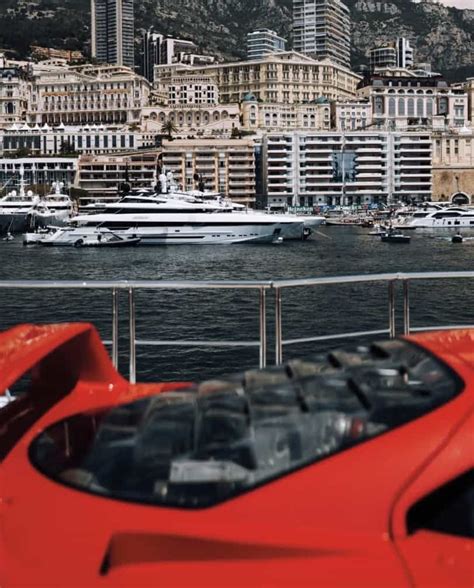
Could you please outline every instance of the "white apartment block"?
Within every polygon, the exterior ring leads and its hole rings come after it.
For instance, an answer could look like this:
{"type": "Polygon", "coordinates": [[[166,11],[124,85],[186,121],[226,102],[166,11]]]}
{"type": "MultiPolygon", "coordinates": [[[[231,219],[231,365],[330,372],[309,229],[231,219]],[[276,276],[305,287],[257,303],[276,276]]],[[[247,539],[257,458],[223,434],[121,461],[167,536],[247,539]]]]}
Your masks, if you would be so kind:
{"type": "MultiPolygon", "coordinates": [[[[213,78],[219,89],[221,103],[231,103],[240,102],[249,93],[253,94],[258,101],[289,104],[311,102],[322,96],[329,99],[352,98],[356,95],[357,86],[363,78],[344,66],[327,59],[317,61],[305,55],[291,51],[277,53],[272,53],[259,60],[226,63],[194,68],[195,73],[213,78]]],[[[155,66],[155,79],[159,84],[160,69],[155,66]]],[[[161,75],[170,75],[170,69],[161,69],[161,75]]]]}
{"type": "Polygon", "coordinates": [[[63,182],[66,187],[70,186],[75,183],[78,166],[78,159],[71,157],[44,157],[10,158],[0,158],[0,187],[7,190],[19,187],[20,177],[22,174],[26,186],[37,185],[45,185],[50,186],[55,182],[63,182]]]}
{"type": "Polygon", "coordinates": [[[351,34],[350,29],[351,24],[349,8],[339,0],[293,0],[293,44],[294,50],[318,59],[324,59],[328,58],[346,67],[350,67],[351,34]]]}
{"type": "Polygon", "coordinates": [[[142,108],[141,128],[144,133],[163,134],[163,128],[166,123],[172,123],[175,129],[172,135],[185,138],[190,135],[201,136],[211,136],[230,135],[233,129],[241,129],[239,104],[218,104],[202,105],[191,104],[187,105],[165,106],[156,105],[142,108]]]}
{"type": "Polygon", "coordinates": [[[331,120],[330,105],[328,101],[324,99],[319,99],[313,103],[309,104],[295,104],[261,103],[257,102],[251,94],[241,103],[242,128],[249,131],[262,132],[268,131],[309,130],[329,130],[331,127],[331,120]]]}
{"type": "Polygon", "coordinates": [[[186,190],[196,188],[195,174],[199,174],[204,181],[205,189],[219,192],[237,202],[251,206],[255,204],[255,152],[253,139],[222,139],[202,140],[185,140],[163,141],[162,148],[163,164],[167,171],[172,171],[176,181],[186,190]]]}
{"type": "Polygon", "coordinates": [[[53,125],[116,124],[130,124],[139,122],[141,110],[148,103],[150,88],[148,81],[127,68],[117,66],[43,67],[34,69],[32,88],[27,117],[28,123],[53,125]]]}
{"type": "Polygon", "coordinates": [[[351,130],[364,130],[372,126],[372,104],[368,100],[358,101],[335,101],[331,103],[331,118],[332,128],[340,131],[351,130]]]}
{"type": "Polygon", "coordinates": [[[278,52],[282,52],[286,50],[286,40],[278,35],[275,31],[268,29],[260,29],[247,33],[247,58],[250,60],[259,59],[270,53],[278,52]]]}
{"type": "Polygon", "coordinates": [[[31,83],[29,78],[28,71],[24,68],[8,63],[4,56],[0,52],[0,125],[24,120],[28,106],[28,102],[30,97],[31,83]]]}
{"type": "Polygon", "coordinates": [[[464,88],[451,86],[445,81],[436,77],[421,78],[414,76],[376,76],[363,80],[358,91],[359,96],[368,98],[372,104],[373,122],[382,128],[389,128],[404,129],[415,126],[439,128],[464,127],[468,121],[468,97],[464,88]]]}
{"type": "Polygon", "coordinates": [[[57,155],[70,153],[87,154],[111,153],[146,148],[153,148],[155,144],[155,137],[138,131],[132,131],[129,126],[115,127],[109,127],[101,125],[79,126],[67,126],[61,125],[54,127],[36,125],[32,126],[25,123],[21,125],[13,125],[0,129],[0,155],[5,156],[10,155],[20,150],[28,150],[32,156],[47,155],[57,155]]]}
{"type": "Polygon", "coordinates": [[[89,201],[97,200],[104,201],[118,198],[120,185],[128,181],[131,188],[156,186],[157,180],[158,152],[154,150],[149,152],[101,155],[82,155],[78,161],[76,187],[88,191],[88,197],[81,199],[81,204],[85,204],[89,201]]]}
{"type": "Polygon", "coordinates": [[[275,210],[291,206],[310,206],[369,205],[375,203],[421,200],[430,200],[432,187],[431,172],[431,138],[430,133],[360,132],[317,132],[269,133],[263,140],[263,183],[268,205],[275,210]]]}

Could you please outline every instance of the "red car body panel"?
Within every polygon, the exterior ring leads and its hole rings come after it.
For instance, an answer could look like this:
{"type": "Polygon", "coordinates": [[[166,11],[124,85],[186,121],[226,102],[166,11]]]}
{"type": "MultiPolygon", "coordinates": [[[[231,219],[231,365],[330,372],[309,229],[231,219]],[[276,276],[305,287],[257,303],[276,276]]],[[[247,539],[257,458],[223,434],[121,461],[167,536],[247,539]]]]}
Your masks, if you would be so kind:
{"type": "Polygon", "coordinates": [[[474,332],[431,333],[410,338],[449,365],[465,383],[464,391],[450,402],[419,419],[220,504],[199,511],[136,504],[85,493],[50,480],[32,465],[27,454],[31,443],[46,427],[78,412],[128,402],[138,397],[182,387],[184,383],[132,386],[115,372],[96,332],[88,325],[62,325],[55,327],[24,327],[0,335],[0,362],[9,369],[0,373],[0,391],[9,386],[22,372],[41,362],[39,391],[59,388],[67,365],[73,365],[73,388],[51,394],[51,405],[15,442],[0,465],[0,558],[0,586],[20,586],[374,586],[447,585],[472,585],[474,578],[468,559],[473,541],[424,531],[408,536],[405,523],[407,510],[414,502],[438,486],[472,467],[474,332]],[[72,356],[65,353],[84,345],[84,350],[72,356]],[[14,352],[18,341],[22,342],[19,356],[14,352]],[[59,366],[59,376],[49,370],[59,366]]]}

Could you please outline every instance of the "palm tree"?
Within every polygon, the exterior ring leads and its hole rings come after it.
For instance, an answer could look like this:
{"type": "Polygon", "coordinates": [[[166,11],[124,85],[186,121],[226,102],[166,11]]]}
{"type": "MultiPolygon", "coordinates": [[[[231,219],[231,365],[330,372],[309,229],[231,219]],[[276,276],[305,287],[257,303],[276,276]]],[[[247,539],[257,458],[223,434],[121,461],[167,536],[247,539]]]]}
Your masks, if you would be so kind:
{"type": "Polygon", "coordinates": [[[168,140],[172,140],[172,134],[176,132],[177,128],[174,123],[170,120],[167,120],[169,121],[164,122],[161,128],[162,132],[167,134],[168,136],[168,140]]]}

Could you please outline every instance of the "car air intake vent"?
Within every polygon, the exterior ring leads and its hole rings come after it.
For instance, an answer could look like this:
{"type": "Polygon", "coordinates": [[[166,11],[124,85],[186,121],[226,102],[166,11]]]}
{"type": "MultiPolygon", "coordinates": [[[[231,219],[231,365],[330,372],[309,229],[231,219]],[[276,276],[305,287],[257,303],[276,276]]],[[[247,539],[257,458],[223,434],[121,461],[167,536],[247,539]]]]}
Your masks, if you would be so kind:
{"type": "Polygon", "coordinates": [[[48,428],[33,442],[30,452],[31,460],[38,469],[55,480],[86,491],[126,500],[185,508],[200,508],[213,505],[354,446],[415,419],[450,401],[462,390],[463,384],[450,369],[421,348],[402,340],[392,340],[369,347],[356,347],[318,355],[306,360],[292,360],[283,366],[262,370],[251,370],[239,375],[205,382],[184,391],[164,393],[127,404],[73,416],[48,428]]]}

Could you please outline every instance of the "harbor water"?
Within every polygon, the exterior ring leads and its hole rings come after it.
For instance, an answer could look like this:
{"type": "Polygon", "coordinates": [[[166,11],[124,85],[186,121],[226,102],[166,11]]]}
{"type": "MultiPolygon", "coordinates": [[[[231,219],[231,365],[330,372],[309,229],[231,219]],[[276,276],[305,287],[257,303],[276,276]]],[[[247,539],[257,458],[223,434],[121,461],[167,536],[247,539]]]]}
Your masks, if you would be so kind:
{"type": "MultiPolygon", "coordinates": [[[[93,249],[24,247],[19,235],[11,242],[0,241],[0,280],[266,280],[312,278],[316,277],[397,272],[464,271],[473,269],[474,240],[459,244],[451,243],[451,233],[440,231],[412,231],[410,245],[383,243],[361,227],[322,227],[306,242],[286,242],[280,245],[256,245],[141,247],[122,249],[93,249]]],[[[136,294],[137,334],[138,339],[258,341],[259,292],[246,290],[158,291],[143,290],[136,294]]],[[[361,284],[300,288],[283,292],[283,335],[288,339],[372,329],[386,329],[388,323],[387,284],[361,284]]],[[[0,290],[0,329],[23,322],[46,323],[52,322],[89,321],[96,325],[104,339],[111,339],[112,309],[110,292],[86,290],[0,290]]],[[[200,380],[258,366],[258,348],[186,348],[171,345],[163,347],[140,347],[137,351],[137,380],[148,381],[185,379],[200,380]]],[[[427,281],[413,284],[410,293],[412,326],[472,324],[472,281],[427,281]]],[[[128,322],[126,292],[121,292],[119,368],[127,376],[128,357],[127,330],[128,322]]],[[[285,348],[284,359],[308,355],[321,349],[321,345],[306,343],[285,348]]],[[[268,363],[272,364],[272,317],[273,299],[268,299],[268,363]]],[[[401,294],[397,292],[397,319],[400,324],[401,294]]]]}

